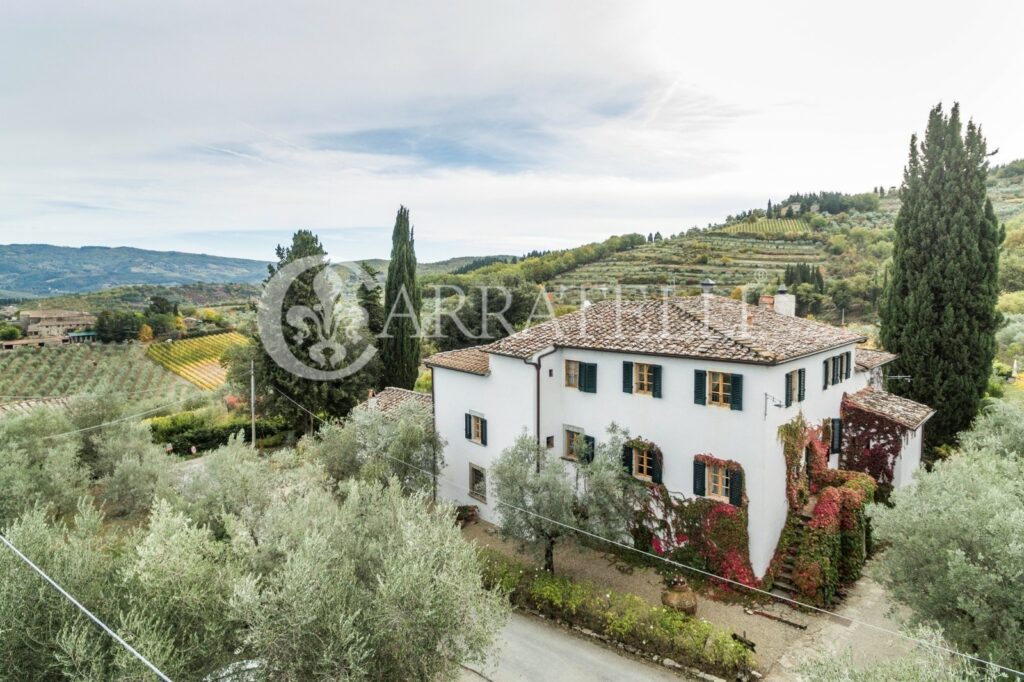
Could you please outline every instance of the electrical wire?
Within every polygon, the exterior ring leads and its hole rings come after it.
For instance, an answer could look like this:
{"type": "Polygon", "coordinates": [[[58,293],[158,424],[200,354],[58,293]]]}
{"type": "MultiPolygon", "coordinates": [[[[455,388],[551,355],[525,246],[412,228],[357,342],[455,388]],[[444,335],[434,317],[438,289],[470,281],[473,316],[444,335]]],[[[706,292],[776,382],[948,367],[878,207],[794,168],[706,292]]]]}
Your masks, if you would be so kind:
{"type": "Polygon", "coordinates": [[[170,678],[129,644],[120,636],[84,606],[26,556],[2,534],[0,534],[0,541],[59,593],[77,608],[126,650],[141,662],[160,679],[166,682],[172,682],[170,678]]]}
{"type": "Polygon", "coordinates": [[[41,436],[40,440],[55,438],[90,431],[114,424],[145,416],[162,410],[168,407],[193,399],[194,395],[152,408],[148,410],[91,426],[51,435],[41,436]]]}
{"type": "MultiPolygon", "coordinates": [[[[496,499],[496,505],[510,508],[566,529],[644,556],[662,561],[672,566],[699,574],[756,593],[803,608],[846,621],[851,625],[858,625],[891,635],[949,654],[959,656],[970,661],[999,669],[1024,678],[1024,671],[1020,671],[962,652],[924,640],[918,639],[903,633],[837,613],[734,580],[700,569],[674,561],[670,559],[585,530],[496,499]]],[[[471,492],[469,488],[408,462],[384,453],[379,453],[384,457],[425,473],[461,491],[471,492]]],[[[275,384],[276,390],[292,403],[316,419],[324,423],[329,423],[286,394],[275,384]]]]}

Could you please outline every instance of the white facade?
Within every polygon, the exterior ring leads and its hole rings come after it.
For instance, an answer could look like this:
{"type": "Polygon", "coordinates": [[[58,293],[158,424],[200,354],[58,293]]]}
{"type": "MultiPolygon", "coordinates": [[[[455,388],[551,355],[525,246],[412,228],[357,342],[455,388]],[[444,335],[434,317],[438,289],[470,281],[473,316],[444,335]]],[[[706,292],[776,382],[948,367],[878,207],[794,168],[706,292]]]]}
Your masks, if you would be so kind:
{"type": "MultiPolygon", "coordinates": [[[[704,454],[737,461],[743,466],[748,508],[751,565],[758,576],[765,574],[788,512],[785,490],[785,463],[777,433],[779,427],[802,412],[810,424],[838,416],[843,393],[856,390],[854,372],[838,384],[824,387],[822,360],[848,352],[854,354],[854,343],[776,365],[751,364],[575,349],[548,349],[533,357],[540,362],[540,442],[545,445],[551,436],[555,453],[565,453],[565,428],[572,427],[601,442],[609,425],[614,422],[634,435],[653,441],[663,450],[663,484],[675,494],[693,497],[693,456],[704,454]],[[743,404],[741,410],[695,403],[695,370],[743,375],[743,404]],[[653,363],[661,366],[661,398],[623,391],[623,362],[653,363]],[[597,391],[589,394],[565,385],[565,363],[568,359],[597,364],[597,391]],[[805,397],[801,403],[794,394],[792,406],[783,406],[786,373],[805,369],[805,397]]],[[[536,438],[537,368],[521,359],[490,354],[490,373],[485,376],[439,367],[432,369],[436,426],[447,443],[440,495],[459,504],[477,504],[484,519],[494,522],[499,520],[492,497],[482,500],[468,495],[470,464],[486,469],[523,431],[536,438]],[[487,445],[465,438],[465,414],[479,415],[487,421],[487,445]]]]}

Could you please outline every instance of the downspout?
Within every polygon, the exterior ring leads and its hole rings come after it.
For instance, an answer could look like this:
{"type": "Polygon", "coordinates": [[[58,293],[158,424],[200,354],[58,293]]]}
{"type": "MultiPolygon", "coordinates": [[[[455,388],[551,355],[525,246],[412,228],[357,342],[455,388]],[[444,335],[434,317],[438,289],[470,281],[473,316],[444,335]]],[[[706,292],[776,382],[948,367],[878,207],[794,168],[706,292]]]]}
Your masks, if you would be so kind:
{"type": "MultiPolygon", "coordinates": [[[[558,350],[556,346],[548,351],[537,355],[534,362],[524,358],[524,363],[531,365],[535,368],[536,379],[535,388],[535,426],[536,442],[539,453],[541,442],[540,428],[541,406],[541,360],[545,357],[554,353],[558,350]]],[[[541,458],[538,454],[536,465],[536,472],[539,473],[541,468],[541,458]]]]}
{"type": "Polygon", "coordinates": [[[433,476],[432,487],[432,500],[435,506],[437,502],[437,488],[438,470],[436,441],[437,435],[436,430],[437,426],[436,417],[435,385],[434,384],[435,374],[434,367],[430,365],[431,381],[431,400],[432,422],[432,429],[433,433],[431,434],[433,455],[432,460],[432,472],[433,476]]]}

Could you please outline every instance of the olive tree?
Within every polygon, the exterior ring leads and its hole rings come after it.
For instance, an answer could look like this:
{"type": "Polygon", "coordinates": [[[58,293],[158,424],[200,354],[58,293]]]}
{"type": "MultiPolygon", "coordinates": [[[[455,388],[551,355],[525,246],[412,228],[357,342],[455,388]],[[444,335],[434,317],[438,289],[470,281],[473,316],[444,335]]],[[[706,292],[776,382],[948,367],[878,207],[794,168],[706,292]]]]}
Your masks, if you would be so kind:
{"type": "Polygon", "coordinates": [[[327,424],[314,436],[306,436],[297,447],[301,456],[320,462],[334,481],[342,481],[355,476],[384,483],[394,476],[407,493],[432,489],[434,473],[443,469],[443,441],[433,428],[433,415],[429,408],[415,401],[406,401],[385,412],[364,404],[354,409],[344,421],[327,424]]]}
{"type": "Polygon", "coordinates": [[[483,589],[480,558],[472,545],[461,536],[449,507],[428,507],[425,495],[403,496],[396,481],[386,486],[371,482],[349,481],[339,486],[340,504],[323,491],[311,492],[290,504],[276,501],[267,514],[275,519],[260,541],[278,545],[288,556],[275,570],[258,580],[253,575],[239,582],[233,604],[238,617],[246,626],[244,649],[248,657],[259,661],[268,679],[436,680],[458,678],[462,662],[484,662],[507,616],[508,607],[503,595],[483,589]]]}
{"type": "Polygon", "coordinates": [[[618,540],[625,534],[627,521],[633,504],[632,487],[621,466],[621,450],[627,434],[613,425],[609,429],[609,438],[589,452],[583,439],[574,444],[574,451],[580,453],[579,461],[570,465],[560,456],[540,446],[534,438],[524,433],[509,448],[505,449],[491,467],[490,471],[496,498],[502,536],[528,543],[538,542],[543,546],[545,571],[554,572],[554,549],[560,538],[574,536],[573,528],[581,528],[603,537],[618,540]]]}
{"type": "Polygon", "coordinates": [[[884,578],[896,599],[910,607],[915,623],[940,623],[945,637],[963,650],[1018,669],[1024,666],[1024,653],[1019,642],[1019,633],[1024,631],[1024,591],[1021,587],[1024,551],[1024,461],[982,450],[958,453],[945,462],[937,463],[931,473],[919,472],[915,486],[894,491],[891,508],[878,508],[871,519],[878,535],[890,544],[880,559],[884,578]]]}

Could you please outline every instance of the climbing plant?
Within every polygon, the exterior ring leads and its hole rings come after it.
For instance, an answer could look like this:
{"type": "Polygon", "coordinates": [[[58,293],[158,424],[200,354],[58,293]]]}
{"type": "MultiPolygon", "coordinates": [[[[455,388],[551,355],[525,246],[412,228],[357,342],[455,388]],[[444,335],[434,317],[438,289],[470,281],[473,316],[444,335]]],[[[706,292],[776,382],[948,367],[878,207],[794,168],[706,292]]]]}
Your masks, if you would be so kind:
{"type": "Polygon", "coordinates": [[[907,429],[896,422],[875,413],[858,408],[844,398],[841,407],[841,417],[843,422],[842,445],[840,457],[840,468],[849,470],[863,472],[871,476],[885,492],[891,490],[895,460],[899,456],[907,429]]]}
{"type": "MultiPolygon", "coordinates": [[[[749,559],[748,517],[745,494],[742,507],[708,498],[685,498],[671,494],[663,485],[647,484],[630,528],[635,545],[639,548],[747,585],[757,586],[761,584],[754,575],[749,559]]],[[[698,461],[723,466],[730,470],[742,471],[742,467],[735,461],[718,459],[710,455],[697,455],[698,461]]]]}

